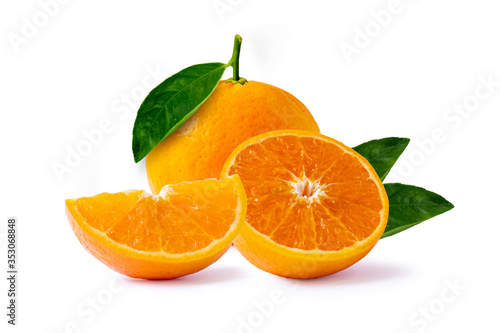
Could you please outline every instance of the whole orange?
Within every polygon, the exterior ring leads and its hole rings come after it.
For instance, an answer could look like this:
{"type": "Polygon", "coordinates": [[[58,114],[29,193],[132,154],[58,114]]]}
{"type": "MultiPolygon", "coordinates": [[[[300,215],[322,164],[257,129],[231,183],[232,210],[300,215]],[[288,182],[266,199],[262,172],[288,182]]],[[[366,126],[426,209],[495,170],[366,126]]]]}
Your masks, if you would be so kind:
{"type": "Polygon", "coordinates": [[[318,125],[309,111],[299,100],[289,93],[281,89],[271,85],[254,81],[249,81],[243,84],[221,81],[212,94],[191,117],[171,135],[164,140],[146,156],[146,167],[149,184],[153,193],[158,194],[164,185],[177,183],[183,181],[192,181],[210,178],[219,178],[221,171],[226,160],[233,150],[241,143],[257,135],[270,131],[286,129],[304,130],[319,133],[318,125]]]}

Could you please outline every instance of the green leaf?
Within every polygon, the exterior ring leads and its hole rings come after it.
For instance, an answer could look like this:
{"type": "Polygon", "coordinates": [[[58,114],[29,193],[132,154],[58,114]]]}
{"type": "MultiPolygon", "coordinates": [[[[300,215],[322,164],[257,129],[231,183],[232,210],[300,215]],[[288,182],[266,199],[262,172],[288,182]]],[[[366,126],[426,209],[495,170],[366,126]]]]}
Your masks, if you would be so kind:
{"type": "Polygon", "coordinates": [[[411,140],[407,138],[389,137],[381,139],[369,141],[353,148],[357,152],[367,159],[369,163],[373,166],[379,177],[383,181],[399,157],[403,152],[411,140]]]}
{"type": "Polygon", "coordinates": [[[386,228],[381,238],[387,237],[395,234],[412,227],[422,222],[452,209],[454,205],[441,196],[437,194],[419,187],[397,183],[384,184],[389,200],[389,216],[386,228]]]}
{"type": "Polygon", "coordinates": [[[188,67],[168,78],[150,92],[141,105],[134,124],[132,146],[134,157],[136,163],[143,159],[147,154],[185,122],[213,92],[221,79],[224,72],[228,65],[221,63],[205,63],[188,67]]]}

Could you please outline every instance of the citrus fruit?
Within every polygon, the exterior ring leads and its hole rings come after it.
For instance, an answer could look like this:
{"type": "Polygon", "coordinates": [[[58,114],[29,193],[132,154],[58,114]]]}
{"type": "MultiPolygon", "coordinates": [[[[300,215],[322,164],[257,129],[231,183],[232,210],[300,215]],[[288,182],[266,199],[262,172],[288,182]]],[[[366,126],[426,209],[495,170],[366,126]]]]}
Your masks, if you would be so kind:
{"type": "Polygon", "coordinates": [[[149,183],[153,193],[157,194],[165,184],[219,177],[221,171],[225,161],[232,151],[242,142],[259,134],[274,130],[287,129],[305,130],[319,133],[319,129],[314,119],[306,107],[295,97],[283,90],[268,84],[253,81],[249,81],[243,84],[221,81],[212,94],[186,122],[151,151],[146,158],[146,167],[149,183]]]}
{"type": "Polygon", "coordinates": [[[196,272],[210,265],[222,256],[238,233],[245,218],[246,208],[246,196],[239,177],[228,177],[221,180],[210,179],[165,186],[157,197],[141,190],[133,190],[113,194],[103,193],[96,196],[65,200],[67,216],[73,230],[81,243],[87,251],[114,270],[131,277],[150,279],[171,279],[196,272]]]}
{"type": "Polygon", "coordinates": [[[388,217],[388,199],[384,187],[372,166],[358,153],[336,140],[320,134],[303,131],[283,130],[263,134],[244,142],[233,151],[223,168],[222,177],[236,174],[240,176],[247,195],[247,219],[234,243],[239,252],[254,265],[267,272],[286,277],[297,278],[315,278],[331,274],[347,268],[361,259],[372,249],[384,231],[388,217]]]}

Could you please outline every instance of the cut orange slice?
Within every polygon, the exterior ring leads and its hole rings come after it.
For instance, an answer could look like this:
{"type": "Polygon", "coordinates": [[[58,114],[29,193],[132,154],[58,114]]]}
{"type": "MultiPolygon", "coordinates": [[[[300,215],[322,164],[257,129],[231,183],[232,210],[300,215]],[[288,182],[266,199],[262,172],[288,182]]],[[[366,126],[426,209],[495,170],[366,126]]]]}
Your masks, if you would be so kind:
{"type": "Polygon", "coordinates": [[[235,149],[226,162],[221,177],[238,174],[246,191],[248,203],[246,222],[234,243],[243,256],[256,266],[269,273],[292,278],[314,278],[331,274],[347,268],[362,258],[373,248],[385,229],[388,217],[388,199],[383,185],[372,166],[361,155],[338,141],[323,135],[305,131],[285,130],[266,133],[247,140],[235,149]]]}
{"type": "Polygon", "coordinates": [[[238,233],[245,218],[246,210],[246,196],[241,182],[238,176],[231,176],[220,180],[210,179],[192,182],[185,182],[174,185],[166,185],[158,195],[154,196],[144,191],[133,190],[114,194],[104,193],[95,196],[66,200],[66,210],[68,219],[77,237],[87,251],[114,270],[131,277],[150,279],[170,279],[197,272],[218,260],[227,250],[238,233]]]}

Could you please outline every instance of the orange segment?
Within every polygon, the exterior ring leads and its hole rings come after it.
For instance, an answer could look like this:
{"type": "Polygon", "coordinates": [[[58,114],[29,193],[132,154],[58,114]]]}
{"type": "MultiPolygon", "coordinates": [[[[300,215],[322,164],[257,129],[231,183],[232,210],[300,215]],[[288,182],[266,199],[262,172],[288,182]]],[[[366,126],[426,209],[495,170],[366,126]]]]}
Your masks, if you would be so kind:
{"type": "Polygon", "coordinates": [[[234,244],[242,254],[258,267],[275,274],[289,277],[310,278],[330,274],[350,266],[367,254],[382,235],[388,218],[388,199],[381,181],[369,163],[360,155],[336,140],[317,133],[291,130],[284,130],[262,134],[243,143],[230,155],[222,171],[222,177],[236,174],[240,175],[248,197],[248,207],[246,223],[234,244]],[[314,261],[316,269],[300,268],[306,258],[314,261]],[[295,265],[295,272],[290,271],[290,264],[295,265]]]}
{"type": "Polygon", "coordinates": [[[66,208],[69,221],[81,243],[88,251],[113,269],[128,276],[153,279],[173,278],[195,272],[213,263],[226,251],[237,234],[246,213],[246,195],[238,176],[233,176],[220,180],[211,179],[165,186],[157,197],[146,192],[133,190],[114,194],[105,193],[94,196],[66,200],[66,208]]]}

